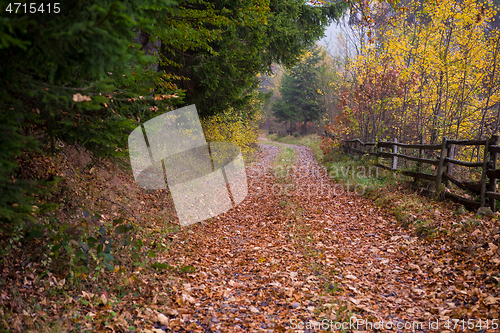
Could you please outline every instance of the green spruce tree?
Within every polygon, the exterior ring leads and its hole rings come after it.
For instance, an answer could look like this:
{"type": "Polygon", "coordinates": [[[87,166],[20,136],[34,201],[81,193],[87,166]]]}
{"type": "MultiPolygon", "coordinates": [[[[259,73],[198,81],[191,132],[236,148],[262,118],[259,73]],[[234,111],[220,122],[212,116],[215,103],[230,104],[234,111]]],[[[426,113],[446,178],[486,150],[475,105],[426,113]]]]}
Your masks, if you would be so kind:
{"type": "Polygon", "coordinates": [[[318,91],[319,87],[318,80],[318,65],[321,59],[320,54],[317,48],[310,48],[304,56],[302,61],[297,65],[289,70],[284,71],[280,88],[281,99],[276,101],[273,105],[273,113],[280,121],[297,122],[303,122],[302,134],[305,134],[308,122],[314,122],[320,120],[321,112],[321,96],[318,91]]]}
{"type": "MultiPolygon", "coordinates": [[[[191,0],[179,2],[178,8],[190,13],[191,20],[186,20],[180,34],[188,38],[181,41],[168,35],[162,39],[162,70],[176,75],[179,79],[172,81],[179,87],[186,90],[186,104],[196,104],[203,116],[212,115],[225,110],[230,106],[236,110],[245,107],[259,84],[256,78],[257,73],[270,72],[272,63],[276,63],[288,68],[296,64],[304,51],[322,37],[327,26],[331,21],[339,19],[348,4],[343,1],[336,1],[324,6],[313,6],[306,0],[226,0],[214,1],[191,0]],[[210,38],[206,44],[194,43],[204,36],[210,38]]],[[[172,24],[171,16],[166,11],[164,20],[165,24],[172,24]]]]}
{"type": "Polygon", "coordinates": [[[124,156],[126,152],[127,136],[138,123],[138,119],[146,120],[155,116],[154,110],[158,109],[164,101],[154,99],[156,94],[174,93],[162,85],[161,76],[151,64],[156,60],[139,50],[140,45],[133,43],[139,29],[150,29],[156,21],[156,8],[169,8],[175,3],[170,0],[155,0],[146,2],[101,0],[89,1],[69,0],[58,4],[57,9],[53,3],[37,2],[34,13],[26,12],[25,7],[3,0],[0,7],[3,11],[0,20],[0,104],[0,232],[27,219],[44,207],[34,196],[52,188],[51,179],[23,179],[18,163],[20,158],[30,159],[33,151],[38,150],[42,153],[57,153],[57,147],[63,143],[75,145],[91,153],[95,159],[124,156]]]}

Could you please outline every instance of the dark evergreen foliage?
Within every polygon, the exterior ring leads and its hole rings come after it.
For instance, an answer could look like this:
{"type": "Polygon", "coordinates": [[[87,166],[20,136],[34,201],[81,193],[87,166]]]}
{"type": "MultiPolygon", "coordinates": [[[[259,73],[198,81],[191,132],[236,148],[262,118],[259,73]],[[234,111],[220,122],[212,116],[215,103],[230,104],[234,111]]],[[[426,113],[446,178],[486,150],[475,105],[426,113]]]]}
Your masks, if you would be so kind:
{"type": "Polygon", "coordinates": [[[307,122],[311,122],[320,120],[321,111],[320,102],[321,104],[318,81],[318,66],[320,59],[320,55],[318,49],[314,48],[310,48],[303,61],[289,70],[285,71],[281,80],[281,85],[280,89],[281,99],[276,101],[273,105],[273,113],[280,121],[287,121],[304,122],[303,130],[305,129],[307,122]]]}
{"type": "Polygon", "coordinates": [[[310,6],[303,0],[272,1],[262,0],[184,0],[176,2],[169,0],[68,0],[60,3],[60,13],[9,13],[5,11],[10,1],[0,0],[0,60],[0,188],[0,220],[4,226],[30,217],[35,203],[33,196],[50,188],[46,180],[22,179],[18,165],[19,157],[29,158],[31,152],[38,150],[43,154],[57,153],[59,144],[71,144],[90,152],[95,159],[125,156],[128,133],[136,126],[176,106],[194,103],[204,116],[229,109],[244,110],[257,86],[256,74],[268,70],[273,61],[291,67],[305,49],[321,37],[328,21],[339,16],[345,8],[344,2],[325,7],[310,6]]]}
{"type": "MultiPolygon", "coordinates": [[[[203,116],[215,114],[231,106],[237,108],[244,106],[258,85],[255,79],[257,73],[271,71],[271,63],[277,63],[289,68],[297,63],[301,54],[323,36],[328,23],[339,18],[348,5],[345,1],[335,2],[323,7],[311,6],[306,0],[270,0],[268,13],[264,12],[266,1],[237,0],[222,0],[211,2],[213,11],[211,24],[205,24],[206,18],[202,20],[203,26],[218,37],[204,45],[186,49],[167,39],[163,45],[164,69],[184,78],[174,82],[186,90],[186,104],[196,104],[203,116]]],[[[193,3],[189,2],[191,10],[202,10],[207,7],[203,2],[193,3]]],[[[186,31],[190,31],[200,23],[201,19],[190,21],[186,31]]]]}
{"type": "Polygon", "coordinates": [[[140,1],[84,1],[70,0],[60,3],[60,13],[8,13],[3,11],[9,2],[1,1],[2,15],[0,22],[0,94],[0,218],[4,226],[31,216],[33,200],[30,195],[43,190],[43,180],[38,181],[38,187],[33,180],[19,179],[16,158],[36,148],[55,153],[57,141],[78,145],[91,153],[96,158],[122,156],[126,150],[127,136],[137,123],[137,116],[145,120],[155,114],[148,109],[156,103],[151,95],[164,93],[158,80],[158,73],[148,67],[155,60],[142,54],[132,42],[138,28],[153,26],[155,7],[167,7],[173,4],[170,0],[140,1]],[[75,102],[75,94],[86,96],[88,101],[75,102]]]}

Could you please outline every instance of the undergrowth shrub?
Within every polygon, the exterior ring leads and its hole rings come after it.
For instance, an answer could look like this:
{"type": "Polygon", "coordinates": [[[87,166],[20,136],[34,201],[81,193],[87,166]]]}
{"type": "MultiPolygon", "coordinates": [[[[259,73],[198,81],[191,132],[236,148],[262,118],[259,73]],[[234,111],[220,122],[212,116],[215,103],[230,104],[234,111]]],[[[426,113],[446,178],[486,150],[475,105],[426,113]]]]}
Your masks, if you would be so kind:
{"type": "Polygon", "coordinates": [[[143,241],[137,226],[126,221],[121,217],[108,222],[102,221],[100,212],[90,213],[84,210],[82,218],[70,224],[61,224],[55,217],[45,218],[43,223],[35,224],[24,240],[26,244],[37,243],[38,252],[35,248],[31,252],[44,266],[49,267],[51,271],[65,275],[69,281],[95,273],[103,273],[107,271],[114,271],[120,266],[144,266],[146,262],[145,258],[154,256],[156,254],[143,250],[143,241]]]}
{"type": "Polygon", "coordinates": [[[254,150],[253,146],[257,140],[260,134],[259,125],[262,119],[261,102],[255,97],[247,110],[236,110],[231,107],[224,112],[201,120],[204,132],[207,142],[230,142],[239,146],[244,157],[250,156],[254,150]]]}

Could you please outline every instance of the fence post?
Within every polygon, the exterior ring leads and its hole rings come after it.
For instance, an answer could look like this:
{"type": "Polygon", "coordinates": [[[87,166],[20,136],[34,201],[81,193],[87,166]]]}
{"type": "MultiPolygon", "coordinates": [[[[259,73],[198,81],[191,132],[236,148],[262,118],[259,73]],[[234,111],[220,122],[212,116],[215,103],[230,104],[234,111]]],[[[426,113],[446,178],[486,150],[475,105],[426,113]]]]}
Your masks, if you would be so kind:
{"type": "Polygon", "coordinates": [[[442,181],[442,176],[443,172],[444,162],[446,156],[447,138],[443,137],[442,145],[441,148],[441,152],[439,160],[439,162],[437,170],[435,186],[435,194],[438,194],[439,187],[442,181]]]}
{"type": "MultiPolygon", "coordinates": [[[[397,163],[398,161],[397,156],[393,156],[393,162],[392,167],[395,171],[397,168],[397,163]]],[[[393,147],[392,152],[395,154],[397,154],[398,150],[398,146],[394,144],[393,147]]],[[[395,138],[394,141],[394,143],[396,143],[398,142],[397,138],[395,138]]]]}
{"type": "MultiPolygon", "coordinates": [[[[421,162],[417,162],[416,165],[416,170],[417,172],[421,172],[422,167],[422,163],[421,162]]],[[[423,158],[424,157],[423,153],[423,149],[421,147],[418,151],[418,156],[419,158],[423,158]]],[[[421,135],[420,140],[419,140],[421,145],[425,144],[423,143],[423,135],[421,135]]],[[[414,182],[418,182],[419,177],[414,177],[414,182]]]]}
{"type": "Polygon", "coordinates": [[[488,154],[489,142],[489,138],[487,138],[486,141],[484,148],[483,161],[481,180],[481,192],[480,196],[481,200],[481,207],[485,207],[486,205],[485,201],[486,201],[485,193],[486,191],[486,174],[488,162],[488,154]]]}
{"type": "Polygon", "coordinates": [[[375,146],[374,147],[375,152],[377,157],[378,163],[382,164],[381,159],[381,154],[383,151],[382,147],[378,144],[381,142],[377,141],[375,146]]]}
{"type": "MultiPolygon", "coordinates": [[[[491,169],[495,170],[496,168],[497,153],[495,152],[490,151],[490,153],[491,169]]],[[[490,177],[489,182],[490,187],[490,191],[496,193],[497,187],[496,181],[497,181],[495,177],[490,177]]],[[[489,205],[492,211],[496,211],[496,199],[492,198],[489,198],[489,205]]],[[[498,145],[498,142],[499,138],[497,135],[493,135],[490,140],[490,145],[498,145]]]]}
{"type": "MultiPolygon", "coordinates": [[[[454,159],[455,155],[455,146],[454,144],[450,144],[447,149],[447,157],[451,158],[449,159],[454,159]]],[[[447,171],[448,175],[453,176],[454,163],[447,162],[445,163],[446,169],[446,173],[447,171]]],[[[445,186],[448,187],[449,185],[449,181],[447,180],[445,180],[445,186]]]]}

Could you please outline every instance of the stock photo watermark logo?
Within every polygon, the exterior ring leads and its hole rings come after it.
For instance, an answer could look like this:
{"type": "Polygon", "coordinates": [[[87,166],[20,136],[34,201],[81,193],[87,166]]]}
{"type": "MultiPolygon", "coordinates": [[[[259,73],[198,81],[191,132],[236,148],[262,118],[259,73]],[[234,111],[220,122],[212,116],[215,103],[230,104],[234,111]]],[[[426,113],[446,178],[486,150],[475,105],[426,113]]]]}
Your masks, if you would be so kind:
{"type": "Polygon", "coordinates": [[[190,105],[161,115],[150,120],[133,130],[128,139],[130,160],[136,185],[146,189],[165,189],[169,188],[181,226],[185,226],[208,219],[223,213],[242,202],[248,193],[248,186],[244,163],[241,151],[235,144],[224,142],[206,142],[195,105],[190,105]]]}

